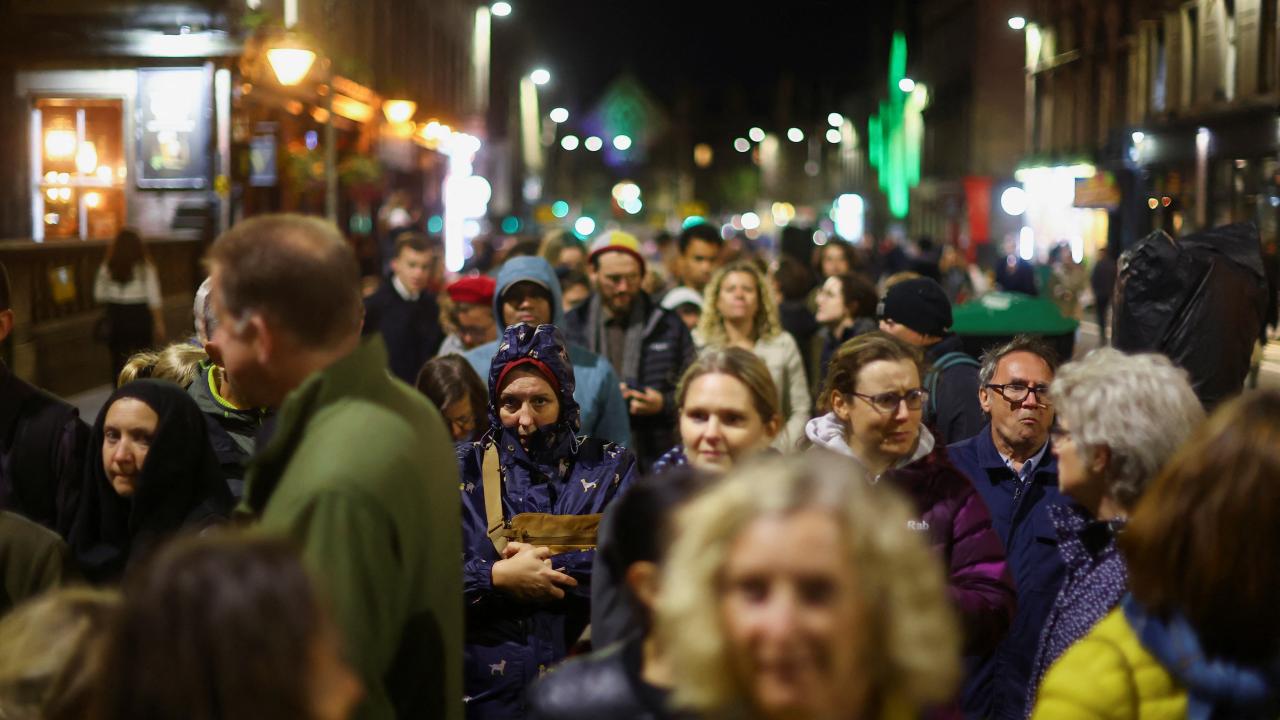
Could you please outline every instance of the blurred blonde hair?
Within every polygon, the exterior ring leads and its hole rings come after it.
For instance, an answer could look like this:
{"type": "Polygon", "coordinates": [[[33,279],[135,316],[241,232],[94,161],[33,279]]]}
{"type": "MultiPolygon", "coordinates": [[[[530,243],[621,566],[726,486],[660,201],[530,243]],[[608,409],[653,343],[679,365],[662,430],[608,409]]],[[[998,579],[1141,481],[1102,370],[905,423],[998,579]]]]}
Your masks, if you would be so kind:
{"type": "Polygon", "coordinates": [[[50,592],[17,606],[0,620],[0,718],[7,720],[48,720],[78,716],[87,700],[97,649],[119,605],[117,592],[80,587],[71,587],[50,592]]]}
{"type": "Polygon", "coordinates": [[[921,537],[908,529],[908,502],[892,488],[868,483],[856,463],[827,452],[811,452],[757,463],[744,470],[734,472],[679,513],[676,519],[678,535],[670,554],[657,607],[657,633],[672,658],[675,702],[711,716],[730,715],[748,717],[749,687],[735,673],[720,616],[720,581],[733,543],[756,518],[811,509],[827,510],[836,519],[845,541],[845,563],[852,568],[867,611],[865,657],[860,670],[869,674],[870,698],[879,703],[879,718],[950,700],[961,675],[959,630],[948,599],[943,568],[921,537]]]}
{"type": "Polygon", "coordinates": [[[739,273],[750,274],[754,279],[757,287],[758,305],[752,328],[758,340],[769,340],[783,331],[779,315],[778,304],[772,285],[757,265],[749,261],[735,261],[718,270],[707,285],[704,294],[703,312],[696,330],[700,340],[706,346],[725,345],[728,339],[722,316],[717,306],[718,297],[722,284],[730,274],[739,273]]]}
{"type": "Polygon", "coordinates": [[[140,379],[151,378],[171,381],[184,387],[188,386],[200,375],[200,363],[208,361],[208,355],[201,347],[185,342],[172,344],[162,349],[139,352],[131,357],[118,376],[117,386],[140,379]]]}

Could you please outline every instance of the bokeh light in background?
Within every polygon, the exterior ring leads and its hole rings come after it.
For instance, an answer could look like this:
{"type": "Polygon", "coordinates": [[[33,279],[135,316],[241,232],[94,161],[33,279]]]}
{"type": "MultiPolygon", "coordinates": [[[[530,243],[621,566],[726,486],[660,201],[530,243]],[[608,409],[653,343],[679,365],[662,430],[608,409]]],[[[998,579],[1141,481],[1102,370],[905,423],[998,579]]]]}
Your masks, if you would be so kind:
{"type": "Polygon", "coordinates": [[[570,208],[568,203],[562,200],[552,202],[551,209],[552,215],[557,218],[563,218],[567,216],[570,208]]]}

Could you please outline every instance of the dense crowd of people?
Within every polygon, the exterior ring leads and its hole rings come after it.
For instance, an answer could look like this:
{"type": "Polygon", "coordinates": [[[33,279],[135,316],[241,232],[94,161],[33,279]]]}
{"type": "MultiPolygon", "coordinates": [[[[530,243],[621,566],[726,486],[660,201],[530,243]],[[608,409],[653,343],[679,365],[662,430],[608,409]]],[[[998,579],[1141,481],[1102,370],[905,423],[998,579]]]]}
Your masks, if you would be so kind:
{"type": "MultiPolygon", "coordinates": [[[[166,346],[158,279],[137,233],[121,231],[95,281],[117,385],[90,426],[69,405],[0,368],[0,719],[248,718],[643,719],[1030,718],[1280,719],[1280,393],[1249,390],[1207,408],[1189,373],[1164,355],[1099,348],[1068,362],[1042,337],[994,337],[979,354],[953,331],[953,307],[985,285],[946,248],[832,240],[808,257],[767,258],[705,223],[648,243],[621,230],[604,230],[588,247],[568,233],[478,250],[463,274],[445,274],[440,240],[408,229],[398,233],[379,284],[362,283],[353,250],[334,225],[298,215],[266,215],[239,223],[211,244],[187,340],[166,346]]],[[[1046,292],[1078,315],[1083,270],[1061,271],[1046,292]]],[[[993,274],[1010,288],[1036,293],[1035,277],[1014,261],[993,274]]],[[[14,329],[8,281],[0,267],[0,342],[14,329]]],[[[1106,286],[1095,288],[1105,330],[1106,286]]]]}

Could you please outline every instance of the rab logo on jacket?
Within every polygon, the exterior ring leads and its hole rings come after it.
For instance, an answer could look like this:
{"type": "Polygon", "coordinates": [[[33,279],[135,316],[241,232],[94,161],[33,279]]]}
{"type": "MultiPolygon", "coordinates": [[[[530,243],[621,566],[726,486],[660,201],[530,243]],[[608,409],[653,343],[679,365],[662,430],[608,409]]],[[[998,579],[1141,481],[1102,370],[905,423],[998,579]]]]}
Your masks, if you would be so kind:
{"type": "Polygon", "coordinates": [[[924,532],[922,531],[928,531],[930,527],[928,522],[924,520],[908,520],[907,525],[909,530],[924,532]]]}
{"type": "Polygon", "coordinates": [[[584,489],[584,493],[596,488],[598,486],[598,482],[588,482],[586,478],[581,478],[580,481],[584,489]]]}

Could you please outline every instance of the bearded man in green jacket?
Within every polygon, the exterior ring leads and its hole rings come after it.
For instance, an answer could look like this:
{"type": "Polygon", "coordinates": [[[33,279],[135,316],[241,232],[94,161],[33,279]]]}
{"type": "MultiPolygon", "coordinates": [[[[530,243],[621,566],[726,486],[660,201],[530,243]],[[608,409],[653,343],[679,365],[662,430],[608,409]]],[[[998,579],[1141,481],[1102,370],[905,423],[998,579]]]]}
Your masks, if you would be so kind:
{"type": "Polygon", "coordinates": [[[344,635],[348,659],[363,679],[366,695],[356,718],[462,718],[462,640],[461,531],[457,471],[449,434],[438,412],[417,392],[389,375],[384,347],[378,339],[361,343],[362,308],[356,259],[333,224],[297,215],[269,215],[247,220],[224,233],[209,250],[214,312],[218,320],[214,338],[221,348],[225,369],[240,394],[254,405],[278,408],[274,432],[259,447],[247,475],[242,510],[255,515],[262,530],[292,537],[299,545],[344,635]]]}

